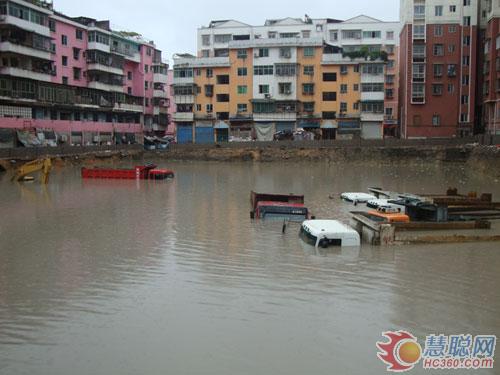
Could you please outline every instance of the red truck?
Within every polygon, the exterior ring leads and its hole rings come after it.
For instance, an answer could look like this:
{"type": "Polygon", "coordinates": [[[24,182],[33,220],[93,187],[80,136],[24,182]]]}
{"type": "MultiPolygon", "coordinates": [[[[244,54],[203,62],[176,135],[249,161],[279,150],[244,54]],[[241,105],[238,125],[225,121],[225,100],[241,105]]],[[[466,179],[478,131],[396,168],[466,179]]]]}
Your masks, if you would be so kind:
{"type": "Polygon", "coordinates": [[[162,180],[174,177],[174,171],[163,169],[157,169],[157,165],[152,164],[141,166],[137,166],[133,169],[115,169],[95,168],[91,169],[87,168],[82,168],[81,173],[83,179],[113,179],[146,180],[162,180]]]}
{"type": "Polygon", "coordinates": [[[298,195],[290,194],[286,195],[278,194],[264,194],[258,193],[251,191],[251,204],[252,210],[250,214],[251,219],[283,219],[296,222],[302,222],[312,218],[307,207],[305,205],[305,200],[303,195],[298,195]]]}

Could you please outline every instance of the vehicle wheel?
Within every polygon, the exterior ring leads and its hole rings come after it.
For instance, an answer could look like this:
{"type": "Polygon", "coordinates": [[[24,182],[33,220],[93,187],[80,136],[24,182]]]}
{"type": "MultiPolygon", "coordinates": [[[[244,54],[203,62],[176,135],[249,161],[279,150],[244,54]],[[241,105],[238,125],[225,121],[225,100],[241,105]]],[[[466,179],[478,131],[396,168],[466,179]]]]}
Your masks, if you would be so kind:
{"type": "Polygon", "coordinates": [[[328,248],[328,240],[326,239],[322,239],[321,241],[320,239],[319,246],[324,249],[328,248]]]}

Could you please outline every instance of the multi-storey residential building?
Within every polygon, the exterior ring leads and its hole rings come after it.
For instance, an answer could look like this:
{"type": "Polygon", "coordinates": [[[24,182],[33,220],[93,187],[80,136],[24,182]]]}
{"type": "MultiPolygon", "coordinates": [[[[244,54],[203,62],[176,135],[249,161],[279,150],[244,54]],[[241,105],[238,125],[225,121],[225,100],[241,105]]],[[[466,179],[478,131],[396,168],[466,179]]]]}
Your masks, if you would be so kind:
{"type": "Polygon", "coordinates": [[[271,139],[274,132],[303,128],[318,137],[329,138],[358,135],[368,138],[380,138],[384,136],[384,126],[388,126],[386,134],[397,134],[397,111],[388,109],[397,107],[397,95],[390,95],[392,102],[386,110],[393,115],[384,122],[384,94],[394,87],[397,76],[393,73],[396,68],[398,23],[387,23],[363,16],[343,22],[335,20],[290,19],[266,21],[266,25],[253,27],[234,21],[215,21],[207,28],[200,28],[198,57],[182,55],[174,59],[174,99],[178,106],[174,118],[179,142],[209,142],[225,140],[229,135],[238,138],[271,139]],[[392,82],[384,80],[392,74],[392,82]]]}
{"type": "Polygon", "coordinates": [[[480,42],[478,50],[478,83],[477,87],[478,105],[478,109],[477,132],[485,132],[488,134],[500,134],[500,51],[500,2],[491,0],[481,0],[480,5],[480,42]]]}
{"type": "Polygon", "coordinates": [[[35,0],[0,0],[0,128],[51,130],[61,135],[60,139],[75,144],[132,140],[144,131],[164,133],[168,124],[167,75],[168,65],[162,62],[161,53],[152,42],[146,41],[137,34],[113,31],[108,21],[99,21],[83,17],[71,18],[55,11],[51,3],[35,0]]]}
{"type": "Polygon", "coordinates": [[[406,138],[417,137],[450,137],[472,134],[476,114],[475,99],[477,51],[478,0],[445,1],[441,0],[401,0],[401,13],[402,31],[400,35],[400,63],[399,67],[400,77],[400,119],[402,136],[406,138]]]}

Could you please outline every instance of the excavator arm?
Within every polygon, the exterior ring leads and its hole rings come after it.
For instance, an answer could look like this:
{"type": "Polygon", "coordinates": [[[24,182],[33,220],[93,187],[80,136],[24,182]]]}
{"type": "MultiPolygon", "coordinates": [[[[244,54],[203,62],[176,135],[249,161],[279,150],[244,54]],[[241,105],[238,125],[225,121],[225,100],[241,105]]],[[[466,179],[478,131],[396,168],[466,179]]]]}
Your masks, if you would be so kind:
{"type": "Polygon", "coordinates": [[[41,172],[41,184],[48,184],[50,172],[52,168],[52,164],[51,159],[47,158],[48,159],[39,159],[25,164],[18,169],[17,170],[12,178],[12,181],[22,181],[25,177],[29,175],[37,172],[41,172]]]}

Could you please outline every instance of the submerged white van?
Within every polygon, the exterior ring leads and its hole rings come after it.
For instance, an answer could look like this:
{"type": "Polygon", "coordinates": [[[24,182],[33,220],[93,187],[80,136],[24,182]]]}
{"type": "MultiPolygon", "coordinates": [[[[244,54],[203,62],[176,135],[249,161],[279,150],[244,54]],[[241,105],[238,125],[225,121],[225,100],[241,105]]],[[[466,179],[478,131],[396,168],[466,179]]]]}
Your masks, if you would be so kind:
{"type": "Polygon", "coordinates": [[[310,220],[304,222],[301,227],[300,236],[303,241],[315,247],[327,248],[331,246],[346,247],[360,247],[361,242],[359,233],[347,225],[335,220],[310,220]]]}

